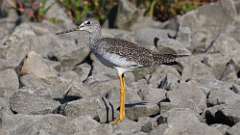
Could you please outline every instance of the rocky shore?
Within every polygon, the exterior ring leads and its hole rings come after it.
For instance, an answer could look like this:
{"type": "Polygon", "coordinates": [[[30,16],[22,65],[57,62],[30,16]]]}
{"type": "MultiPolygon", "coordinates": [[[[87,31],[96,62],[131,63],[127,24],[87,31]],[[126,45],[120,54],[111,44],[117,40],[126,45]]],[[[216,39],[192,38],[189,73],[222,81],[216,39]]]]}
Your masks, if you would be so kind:
{"type": "MultiPolygon", "coordinates": [[[[48,12],[48,16],[59,16],[56,12],[62,15],[65,23],[61,25],[54,25],[48,22],[36,23],[24,22],[15,26],[17,19],[15,12],[9,12],[8,17],[0,19],[0,135],[181,135],[240,135],[240,21],[240,15],[239,11],[240,3],[236,0],[220,0],[220,2],[206,5],[177,18],[164,23],[156,22],[149,18],[140,17],[126,29],[125,23],[126,19],[118,19],[119,29],[108,29],[105,24],[103,30],[103,36],[119,38],[134,42],[141,46],[157,51],[164,47],[169,47],[180,53],[191,53],[190,57],[178,58],[179,66],[162,66],[140,69],[126,74],[127,82],[127,98],[126,111],[127,119],[119,125],[112,125],[111,121],[118,115],[119,99],[119,81],[115,71],[101,64],[88,48],[88,33],[79,32],[57,36],[55,33],[75,26],[61,8],[56,5],[48,12]]],[[[122,5],[130,15],[135,16],[134,8],[126,7],[122,5]]],[[[120,12],[118,17],[124,16],[124,12],[120,12]]]]}

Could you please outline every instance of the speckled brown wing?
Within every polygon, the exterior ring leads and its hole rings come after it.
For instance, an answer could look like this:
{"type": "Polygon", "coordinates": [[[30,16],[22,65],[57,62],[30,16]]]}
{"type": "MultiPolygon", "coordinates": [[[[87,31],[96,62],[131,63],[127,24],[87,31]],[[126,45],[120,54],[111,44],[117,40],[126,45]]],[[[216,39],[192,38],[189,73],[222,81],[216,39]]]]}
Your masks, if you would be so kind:
{"type": "Polygon", "coordinates": [[[136,44],[123,40],[119,39],[105,38],[101,40],[103,40],[106,41],[109,46],[107,47],[106,51],[110,53],[113,53],[125,58],[129,61],[133,61],[140,65],[141,66],[150,66],[154,63],[153,58],[152,51],[142,47],[136,45],[136,44]]]}
{"type": "Polygon", "coordinates": [[[102,44],[101,47],[104,48],[104,52],[106,52],[118,55],[122,57],[122,58],[126,58],[128,62],[129,61],[136,62],[139,66],[143,66],[145,67],[149,66],[165,64],[169,64],[175,62],[176,58],[181,57],[183,57],[183,55],[177,55],[175,51],[169,48],[166,48],[162,50],[159,51],[161,52],[154,52],[151,50],[147,49],[143,47],[137,46],[136,44],[120,39],[106,38],[101,39],[102,44]]]}

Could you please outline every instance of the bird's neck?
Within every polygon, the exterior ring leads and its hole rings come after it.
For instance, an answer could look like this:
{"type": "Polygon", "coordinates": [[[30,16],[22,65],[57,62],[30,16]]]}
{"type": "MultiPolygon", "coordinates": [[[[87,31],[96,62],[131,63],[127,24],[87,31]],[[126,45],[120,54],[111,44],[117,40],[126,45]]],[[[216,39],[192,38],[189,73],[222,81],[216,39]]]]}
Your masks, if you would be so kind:
{"type": "Polygon", "coordinates": [[[102,38],[101,32],[93,32],[91,33],[90,34],[89,39],[90,43],[90,47],[96,45],[96,42],[102,38]]]}

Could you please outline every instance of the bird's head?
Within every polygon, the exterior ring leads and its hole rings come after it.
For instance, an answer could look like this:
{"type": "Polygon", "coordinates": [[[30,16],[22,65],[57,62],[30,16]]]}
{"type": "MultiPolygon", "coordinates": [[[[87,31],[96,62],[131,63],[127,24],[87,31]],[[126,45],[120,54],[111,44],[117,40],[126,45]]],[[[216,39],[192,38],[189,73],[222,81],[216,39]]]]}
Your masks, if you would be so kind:
{"type": "Polygon", "coordinates": [[[91,34],[97,33],[101,32],[101,28],[100,24],[97,20],[93,19],[88,19],[86,20],[79,25],[78,27],[61,32],[55,34],[58,34],[56,35],[68,33],[76,31],[85,31],[91,34]]]}
{"type": "Polygon", "coordinates": [[[101,27],[98,21],[94,19],[87,19],[89,20],[85,20],[82,24],[81,22],[81,25],[78,26],[78,30],[81,31],[85,31],[89,33],[91,33],[95,32],[100,31],[101,27]]]}

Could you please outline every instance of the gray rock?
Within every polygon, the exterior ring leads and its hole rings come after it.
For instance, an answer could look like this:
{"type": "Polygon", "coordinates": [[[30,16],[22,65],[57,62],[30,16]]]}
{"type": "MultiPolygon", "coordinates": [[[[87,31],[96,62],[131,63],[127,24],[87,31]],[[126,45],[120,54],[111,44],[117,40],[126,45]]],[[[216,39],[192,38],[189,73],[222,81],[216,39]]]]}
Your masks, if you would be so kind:
{"type": "Polygon", "coordinates": [[[61,36],[57,37],[50,32],[55,26],[48,26],[48,24],[42,24],[42,26],[38,26],[37,24],[33,23],[23,23],[15,29],[11,36],[5,41],[4,58],[9,61],[5,66],[14,67],[18,66],[29,51],[34,51],[44,57],[60,62],[62,66],[60,70],[72,69],[76,65],[82,62],[89,54],[89,47],[87,46],[88,40],[86,33],[78,33],[78,36],[76,40],[71,39],[67,38],[61,38],[61,36]]]}
{"type": "Polygon", "coordinates": [[[215,44],[212,49],[215,51],[222,53],[220,54],[225,54],[225,57],[230,57],[229,60],[230,58],[236,63],[238,63],[240,60],[240,58],[236,57],[237,55],[238,57],[238,53],[237,53],[240,49],[239,50],[239,45],[240,45],[238,41],[236,40],[238,39],[234,39],[231,35],[227,33],[224,33],[219,36],[219,37],[215,42],[215,44]]]}
{"type": "Polygon", "coordinates": [[[136,122],[133,121],[128,119],[125,119],[123,122],[118,125],[117,124],[114,128],[113,126],[113,133],[118,134],[124,134],[129,135],[140,131],[141,129],[141,125],[136,122]]]}
{"type": "MultiPolygon", "coordinates": [[[[43,93],[48,93],[51,97],[56,99],[59,98],[63,98],[63,97],[67,92],[69,88],[70,83],[69,82],[59,78],[53,77],[55,78],[50,78],[42,79],[35,76],[31,74],[29,74],[21,77],[20,79],[24,87],[31,88],[34,92],[34,93],[37,91],[34,91],[40,89],[45,92],[43,93]]],[[[77,94],[76,96],[78,96],[77,94]]]]}
{"type": "Polygon", "coordinates": [[[226,131],[226,134],[229,135],[239,135],[240,131],[239,128],[240,130],[239,126],[240,128],[240,123],[239,122],[233,126],[226,131]]]}
{"type": "Polygon", "coordinates": [[[38,115],[30,115],[20,114],[12,115],[4,114],[3,119],[3,126],[2,128],[8,131],[9,135],[34,135],[32,134],[55,135],[57,134],[62,135],[69,135],[74,133],[75,129],[74,129],[67,124],[67,120],[64,116],[56,114],[38,115]]]}
{"type": "Polygon", "coordinates": [[[89,64],[84,63],[80,65],[75,67],[74,70],[78,75],[81,82],[85,81],[85,79],[86,81],[89,76],[92,68],[91,67],[89,64]]]}
{"type": "Polygon", "coordinates": [[[0,135],[9,135],[8,131],[4,130],[5,129],[0,129],[0,135]]]}
{"type": "Polygon", "coordinates": [[[115,117],[116,119],[117,115],[116,111],[115,111],[113,106],[111,102],[107,99],[103,97],[102,98],[98,98],[97,101],[98,104],[97,113],[98,114],[97,119],[100,123],[108,123],[113,121],[115,117]]]}
{"type": "Polygon", "coordinates": [[[68,104],[63,104],[61,107],[63,110],[64,115],[68,116],[66,117],[75,118],[81,116],[85,116],[87,115],[92,117],[93,118],[97,118],[98,116],[98,111],[97,113],[99,105],[98,102],[101,100],[99,99],[95,97],[96,98],[92,97],[94,98],[84,98],[77,100],[66,103],[68,104]]]}
{"type": "Polygon", "coordinates": [[[140,81],[132,83],[133,87],[138,90],[137,94],[140,96],[143,101],[157,103],[166,99],[167,98],[166,95],[166,91],[163,89],[155,88],[151,85],[145,84],[147,83],[143,80],[140,80],[140,81]]]}
{"type": "Polygon", "coordinates": [[[179,80],[181,80],[181,77],[179,73],[178,73],[176,68],[163,65],[162,65],[157,68],[156,69],[151,75],[149,81],[149,83],[153,85],[153,87],[157,88],[161,88],[166,90],[170,90],[178,84],[179,80]]]}
{"type": "Polygon", "coordinates": [[[175,103],[167,102],[160,102],[159,104],[160,110],[160,114],[164,114],[173,108],[176,108],[177,106],[173,104],[175,103]]]}
{"type": "Polygon", "coordinates": [[[222,89],[211,89],[208,96],[207,102],[209,105],[213,105],[214,107],[214,105],[225,104],[233,104],[239,101],[240,96],[232,91],[228,88],[229,89],[220,88],[222,89]]]}
{"type": "Polygon", "coordinates": [[[80,116],[78,117],[77,117],[74,119],[68,122],[69,126],[73,128],[74,130],[75,128],[75,134],[79,133],[86,134],[91,132],[91,130],[93,130],[97,128],[97,127],[101,125],[96,121],[94,120],[89,116],[80,116]]]}
{"type": "Polygon", "coordinates": [[[163,124],[161,125],[160,125],[155,129],[150,132],[149,135],[155,135],[164,134],[164,133],[168,126],[166,125],[168,124],[163,124]]]}
{"type": "Polygon", "coordinates": [[[211,126],[219,130],[223,135],[227,133],[226,132],[230,127],[228,125],[220,124],[214,124],[211,126]]]}
{"type": "Polygon", "coordinates": [[[209,66],[203,63],[202,62],[206,56],[201,54],[199,55],[191,56],[183,58],[178,60],[181,64],[183,66],[182,75],[182,80],[195,80],[206,79],[206,78],[210,80],[215,80],[216,78],[212,70],[209,66]]]}
{"type": "Polygon", "coordinates": [[[117,29],[102,29],[102,34],[104,37],[117,38],[129,41],[134,42],[134,37],[133,33],[125,30],[117,29]]]}
{"type": "Polygon", "coordinates": [[[0,128],[1,128],[3,123],[2,122],[3,117],[3,113],[12,114],[12,111],[10,110],[9,99],[8,98],[4,98],[0,97],[0,128]]]}
{"type": "Polygon", "coordinates": [[[227,90],[232,88],[231,87],[234,85],[231,83],[230,83],[214,79],[206,78],[208,79],[204,78],[206,79],[199,79],[196,81],[200,84],[199,86],[203,89],[205,94],[208,94],[211,90],[215,89],[216,90],[223,89],[227,90]]]}
{"type": "Polygon", "coordinates": [[[142,29],[137,29],[135,32],[135,39],[138,44],[139,45],[140,45],[147,48],[151,49],[155,49],[154,42],[154,38],[158,38],[159,41],[163,41],[168,39],[171,40],[168,38],[168,34],[170,33],[174,33],[173,31],[169,30],[165,30],[153,28],[140,28],[142,29]]]}
{"type": "Polygon", "coordinates": [[[142,132],[149,133],[150,132],[158,126],[157,120],[154,116],[154,118],[146,117],[141,117],[138,119],[138,123],[141,123],[142,126],[141,129],[142,132]]]}
{"type": "Polygon", "coordinates": [[[232,23],[233,19],[230,15],[226,14],[225,10],[224,9],[219,2],[211,4],[208,4],[199,8],[180,17],[179,16],[180,31],[186,27],[190,29],[192,34],[191,35],[191,46],[189,49],[196,51],[201,51],[208,47],[213,40],[218,36],[218,34],[226,29],[228,25],[232,23]]]}
{"type": "Polygon", "coordinates": [[[124,0],[120,0],[118,4],[118,9],[117,13],[116,24],[118,28],[129,29],[129,25],[130,25],[137,19],[138,15],[137,9],[134,4],[129,2],[129,1],[124,0]]]}
{"type": "Polygon", "coordinates": [[[19,83],[18,76],[14,70],[12,69],[8,69],[0,71],[0,76],[1,80],[0,83],[0,88],[7,89],[18,89],[19,87],[19,83]]]}
{"type": "Polygon", "coordinates": [[[135,31],[144,27],[157,28],[163,28],[164,26],[165,25],[161,23],[161,22],[153,20],[152,17],[148,16],[142,16],[140,15],[134,24],[130,27],[131,31],[135,31]]]}
{"type": "MultiPolygon", "coordinates": [[[[103,97],[113,92],[117,94],[118,91],[119,93],[120,87],[120,85],[119,80],[118,80],[114,79],[116,80],[111,80],[99,81],[95,81],[88,84],[87,85],[91,91],[90,91],[93,97],[94,96],[101,96],[103,97]]],[[[115,95],[117,96],[119,95],[115,95]]]]}
{"type": "Polygon", "coordinates": [[[48,1],[47,1],[45,6],[47,7],[51,6],[47,12],[45,16],[50,19],[57,19],[63,21],[65,25],[70,26],[68,25],[72,26],[73,24],[72,19],[69,18],[63,7],[60,7],[62,6],[58,3],[57,2],[56,0],[50,0],[48,1]]]}
{"type": "Polygon", "coordinates": [[[28,114],[45,114],[53,112],[60,104],[59,102],[55,101],[48,97],[36,95],[30,93],[26,91],[21,91],[17,92],[11,97],[9,103],[10,101],[10,106],[11,110],[17,113],[28,114]]]}
{"type": "MultiPolygon", "coordinates": [[[[111,90],[106,93],[107,97],[108,98],[110,102],[113,106],[115,110],[119,107],[120,103],[120,88],[118,80],[116,83],[118,84],[114,85],[118,87],[111,90]]],[[[127,86],[126,91],[126,104],[130,104],[134,103],[133,104],[137,102],[141,102],[140,96],[139,98],[137,91],[138,92],[137,90],[130,87],[129,88],[127,84],[126,88],[127,86]]],[[[113,85],[113,84],[114,83],[110,84],[113,85]]]]}
{"type": "Polygon", "coordinates": [[[240,85],[236,84],[232,84],[234,85],[230,88],[234,93],[240,94],[240,85]]]}
{"type": "Polygon", "coordinates": [[[158,104],[153,103],[141,102],[140,103],[130,104],[126,106],[126,115],[129,119],[134,120],[138,120],[139,116],[140,117],[152,116],[158,114],[160,112],[160,108],[159,108],[158,104]]]}
{"type": "Polygon", "coordinates": [[[83,82],[80,80],[80,76],[78,75],[79,74],[74,71],[70,70],[67,71],[61,72],[60,75],[61,77],[67,80],[69,80],[73,82],[73,81],[76,82],[83,82]]]}
{"type": "Polygon", "coordinates": [[[212,73],[214,73],[215,77],[219,80],[227,81],[230,82],[234,82],[232,81],[237,80],[237,75],[236,70],[235,63],[232,59],[232,56],[227,56],[227,52],[226,55],[223,55],[219,53],[217,54],[206,55],[202,60],[202,62],[212,68],[212,73]]]}
{"type": "MultiPolygon", "coordinates": [[[[96,134],[103,135],[113,135],[113,131],[112,126],[108,124],[109,125],[101,125],[94,129],[90,130],[90,134],[93,135],[98,135],[96,134]]],[[[81,133],[79,134],[81,135],[81,133]]]]}
{"type": "MultiPolygon", "coordinates": [[[[21,77],[21,81],[24,86],[29,88],[36,89],[40,89],[44,91],[54,99],[63,100],[62,102],[67,102],[68,100],[63,99],[65,98],[69,98],[78,99],[82,97],[88,97],[92,95],[92,94],[88,87],[82,83],[76,80],[69,80],[65,78],[60,77],[48,78],[44,79],[38,78],[35,76],[31,74],[29,74],[21,77]]],[[[35,90],[34,93],[37,93],[35,90]]]]}
{"type": "Polygon", "coordinates": [[[117,79],[117,72],[113,69],[102,64],[96,56],[92,54],[91,57],[92,61],[93,59],[92,67],[93,65],[92,74],[92,79],[94,79],[90,81],[92,82],[97,81],[104,81],[112,79],[117,79]]]}
{"type": "Polygon", "coordinates": [[[58,38],[50,34],[47,35],[47,34],[29,39],[30,41],[31,46],[32,50],[33,50],[45,57],[52,58],[54,58],[61,63],[61,66],[57,68],[59,69],[57,70],[64,71],[69,69],[73,69],[74,66],[82,62],[89,54],[90,50],[88,46],[87,45],[88,41],[87,40],[87,36],[82,33],[78,35],[77,43],[74,39],[68,38],[62,38],[60,37],[58,38]]]}
{"type": "Polygon", "coordinates": [[[235,0],[220,0],[220,3],[222,7],[228,15],[229,15],[233,18],[238,19],[237,17],[239,17],[239,10],[238,8],[240,4],[239,1],[235,0]]]}
{"type": "Polygon", "coordinates": [[[4,46],[3,50],[4,54],[4,55],[1,57],[5,59],[2,61],[4,65],[1,65],[1,68],[11,67],[14,68],[20,65],[20,64],[25,57],[27,53],[30,49],[29,47],[30,45],[27,41],[29,40],[25,40],[32,36],[36,36],[36,34],[31,27],[31,25],[27,23],[24,23],[14,29],[13,33],[3,42],[4,46]]]}
{"type": "Polygon", "coordinates": [[[57,75],[57,73],[52,67],[48,66],[46,62],[44,62],[44,60],[40,55],[33,51],[32,51],[28,53],[26,58],[23,63],[23,65],[21,69],[21,73],[22,75],[26,74],[30,74],[30,73],[36,76],[37,77],[41,78],[56,77],[57,75]]]}
{"type": "Polygon", "coordinates": [[[164,135],[172,135],[185,134],[204,135],[210,134],[215,135],[222,135],[217,129],[210,127],[209,126],[205,124],[200,122],[195,114],[195,113],[188,109],[172,109],[172,110],[168,112],[168,118],[167,120],[168,128],[165,130],[164,135]]]}
{"type": "Polygon", "coordinates": [[[177,106],[181,108],[190,108],[195,111],[195,112],[200,113],[206,108],[206,96],[203,91],[200,87],[198,87],[197,83],[193,81],[188,81],[190,82],[182,83],[178,84],[174,89],[168,92],[167,91],[167,96],[173,105],[177,106]]]}

